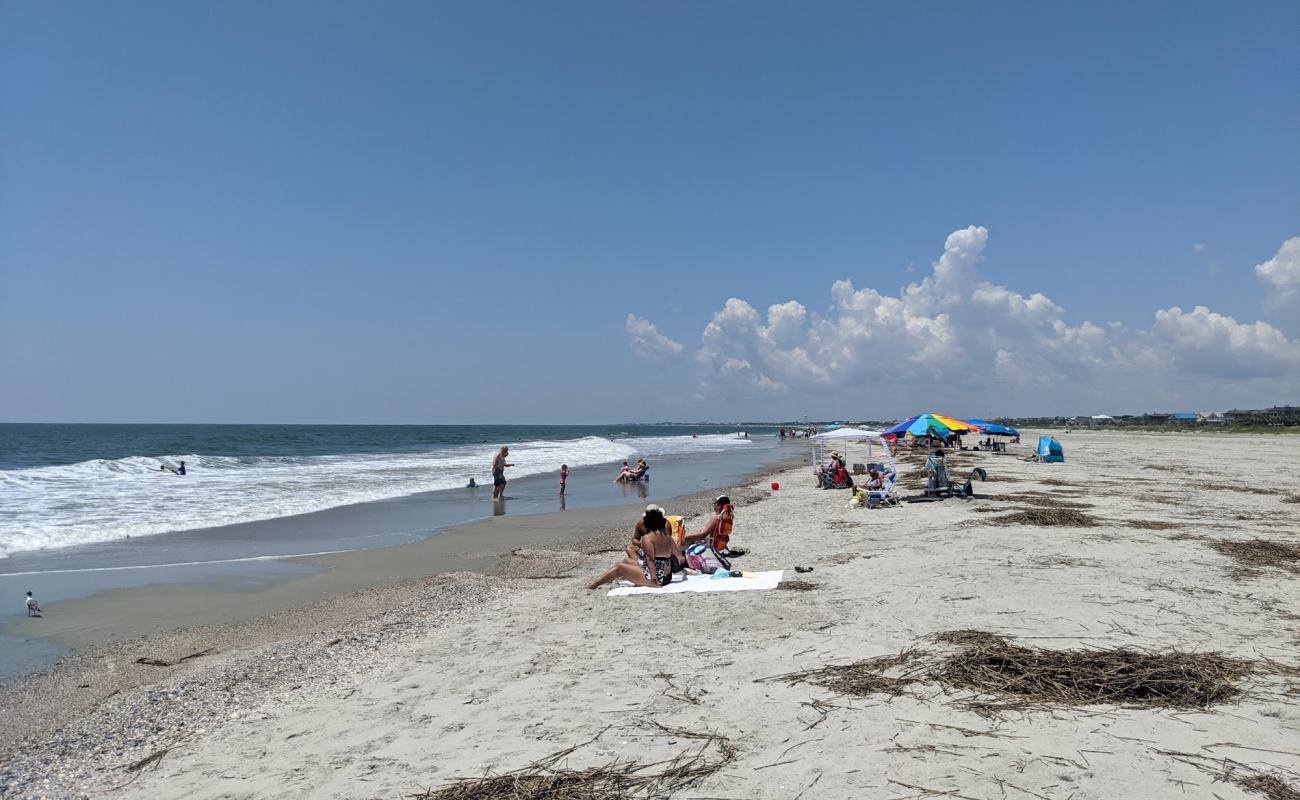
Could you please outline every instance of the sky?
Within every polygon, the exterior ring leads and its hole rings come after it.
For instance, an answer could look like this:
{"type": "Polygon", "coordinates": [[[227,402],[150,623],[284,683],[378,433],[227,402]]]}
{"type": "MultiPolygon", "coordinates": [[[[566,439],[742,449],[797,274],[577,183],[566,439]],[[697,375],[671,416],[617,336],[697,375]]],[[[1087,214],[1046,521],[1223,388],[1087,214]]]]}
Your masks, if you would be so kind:
{"type": "Polygon", "coordinates": [[[0,420],[94,422],[543,423],[786,419],[890,419],[926,410],[968,416],[1210,410],[1300,402],[1300,3],[1041,3],[483,2],[0,2],[0,420]]]}

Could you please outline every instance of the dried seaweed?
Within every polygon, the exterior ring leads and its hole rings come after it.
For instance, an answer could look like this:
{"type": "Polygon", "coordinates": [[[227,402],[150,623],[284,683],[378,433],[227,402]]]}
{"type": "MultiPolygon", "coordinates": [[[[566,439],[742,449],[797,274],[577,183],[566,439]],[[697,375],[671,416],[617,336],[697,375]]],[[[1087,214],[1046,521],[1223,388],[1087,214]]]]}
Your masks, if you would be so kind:
{"type": "Polygon", "coordinates": [[[898,676],[886,675],[888,671],[907,666],[922,656],[917,650],[906,650],[895,655],[881,656],[845,665],[832,665],[813,670],[791,673],[763,680],[778,680],[793,683],[808,682],[831,689],[842,694],[865,696],[875,694],[900,695],[918,679],[916,675],[906,673],[898,676]]]}
{"type": "Polygon", "coordinates": [[[1101,525],[1100,520],[1086,513],[1077,510],[1065,508],[1036,508],[987,519],[985,524],[1000,526],[1019,525],[1026,525],[1048,527],[1097,527],[1101,525]]]}
{"type": "Polygon", "coordinates": [[[1181,527],[1180,523],[1171,522],[1160,520],[1147,520],[1140,519],[1136,520],[1128,520],[1124,522],[1125,525],[1132,528],[1148,530],[1169,530],[1181,527]]]}
{"type": "Polygon", "coordinates": [[[1284,778],[1297,779],[1294,773],[1286,774],[1266,771],[1230,758],[1211,757],[1203,754],[1164,750],[1155,750],[1155,752],[1168,756],[1179,762],[1190,765],[1222,782],[1233,783],[1246,791],[1261,795],[1266,800],[1300,800],[1300,791],[1284,778]]]}
{"type": "Polygon", "coordinates": [[[959,648],[955,652],[941,653],[914,649],[844,665],[833,665],[777,677],[790,683],[809,682],[849,695],[901,695],[915,684],[938,684],[948,691],[958,690],[970,693],[960,704],[984,714],[1032,708],[1110,704],[1155,708],[1205,708],[1233,700],[1241,693],[1236,681],[1253,672],[1272,668],[1267,664],[1228,657],[1218,653],[1152,652],[1130,649],[1055,650],[1017,645],[991,632],[960,630],[935,634],[930,639],[959,648]]]}
{"type": "Polygon", "coordinates": [[[1267,495],[1282,494],[1283,490],[1272,488],[1259,487],[1229,484],[1210,484],[1198,484],[1198,489],[1209,490],[1222,490],[1261,495],[1267,495]]]}
{"type": "Polygon", "coordinates": [[[792,580],[784,580],[776,587],[780,590],[807,592],[820,588],[820,584],[798,579],[792,580]]]}
{"type": "Polygon", "coordinates": [[[1247,541],[1235,541],[1221,540],[1208,543],[1216,551],[1237,561],[1243,568],[1250,569],[1269,567],[1293,573],[1300,574],[1300,546],[1276,541],[1261,539],[1255,539],[1247,541]]]}
{"type": "Polygon", "coordinates": [[[1300,790],[1295,789],[1276,775],[1270,774],[1256,774],[1247,777],[1241,778],[1236,781],[1243,789],[1259,794],[1269,800],[1300,800],[1300,790]]]}
{"type": "Polygon", "coordinates": [[[446,786],[406,796],[411,800],[641,800],[651,798],[664,798],[720,771],[737,757],[737,750],[728,738],[719,734],[693,732],[652,723],[661,734],[694,740],[699,744],[666,761],[644,764],[632,761],[579,769],[564,767],[561,763],[587,742],[555,753],[526,767],[505,773],[458,780],[446,786]]]}
{"type": "Polygon", "coordinates": [[[1017,502],[1035,506],[1050,508],[1063,508],[1081,510],[1092,508],[1091,504],[1061,499],[1052,495],[1040,492],[1021,492],[988,497],[992,499],[1007,502],[1017,502]]]}

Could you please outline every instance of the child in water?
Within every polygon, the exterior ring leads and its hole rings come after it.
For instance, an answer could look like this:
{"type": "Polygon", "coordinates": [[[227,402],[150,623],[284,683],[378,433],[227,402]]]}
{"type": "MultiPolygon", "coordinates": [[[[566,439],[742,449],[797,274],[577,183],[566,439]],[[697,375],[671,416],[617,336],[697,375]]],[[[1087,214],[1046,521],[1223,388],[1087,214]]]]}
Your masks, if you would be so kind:
{"type": "Polygon", "coordinates": [[[562,464],[560,471],[560,478],[559,493],[563,496],[565,493],[566,485],[568,474],[568,469],[567,464],[562,464]]]}

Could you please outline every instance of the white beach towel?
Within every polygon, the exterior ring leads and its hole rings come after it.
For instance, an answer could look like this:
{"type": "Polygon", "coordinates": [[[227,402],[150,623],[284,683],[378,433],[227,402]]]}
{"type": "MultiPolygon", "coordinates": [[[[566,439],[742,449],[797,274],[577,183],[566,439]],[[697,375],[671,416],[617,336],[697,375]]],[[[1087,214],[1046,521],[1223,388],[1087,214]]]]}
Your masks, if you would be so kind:
{"type": "Polygon", "coordinates": [[[654,588],[635,586],[623,586],[611,589],[608,596],[625,596],[643,594],[660,594],[690,592],[716,592],[758,590],[767,590],[776,588],[782,579],[783,570],[752,573],[746,570],[743,577],[737,577],[713,579],[709,574],[689,575],[685,581],[675,581],[664,587],[654,588]]]}

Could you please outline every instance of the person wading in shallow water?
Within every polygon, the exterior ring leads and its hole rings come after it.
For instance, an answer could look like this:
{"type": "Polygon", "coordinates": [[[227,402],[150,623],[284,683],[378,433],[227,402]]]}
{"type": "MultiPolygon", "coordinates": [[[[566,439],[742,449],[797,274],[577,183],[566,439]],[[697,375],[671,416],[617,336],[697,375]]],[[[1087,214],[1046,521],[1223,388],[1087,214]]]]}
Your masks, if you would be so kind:
{"type": "Polygon", "coordinates": [[[508,447],[502,446],[493,461],[492,467],[493,485],[493,499],[504,499],[504,494],[507,481],[504,472],[505,468],[513,466],[513,464],[507,462],[506,459],[509,453],[508,447]]]}

